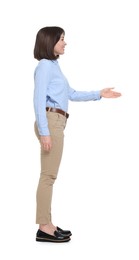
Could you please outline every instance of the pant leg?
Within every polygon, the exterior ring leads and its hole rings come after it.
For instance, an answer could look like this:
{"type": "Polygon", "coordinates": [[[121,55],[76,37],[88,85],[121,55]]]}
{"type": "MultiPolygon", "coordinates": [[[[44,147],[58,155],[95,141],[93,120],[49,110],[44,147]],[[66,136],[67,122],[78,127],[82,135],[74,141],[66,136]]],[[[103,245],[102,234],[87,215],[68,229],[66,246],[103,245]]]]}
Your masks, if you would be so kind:
{"type": "MultiPolygon", "coordinates": [[[[52,221],[51,220],[51,205],[52,201],[53,185],[57,177],[58,172],[62,156],[63,149],[64,133],[63,133],[66,123],[66,119],[64,116],[57,113],[49,112],[47,112],[48,123],[51,136],[52,140],[52,148],[50,152],[48,152],[44,151],[41,147],[41,172],[37,190],[36,197],[37,202],[36,215],[36,223],[39,224],[47,224],[52,221]]],[[[35,131],[38,138],[39,138],[39,136],[37,126],[35,122],[35,131]]]]}

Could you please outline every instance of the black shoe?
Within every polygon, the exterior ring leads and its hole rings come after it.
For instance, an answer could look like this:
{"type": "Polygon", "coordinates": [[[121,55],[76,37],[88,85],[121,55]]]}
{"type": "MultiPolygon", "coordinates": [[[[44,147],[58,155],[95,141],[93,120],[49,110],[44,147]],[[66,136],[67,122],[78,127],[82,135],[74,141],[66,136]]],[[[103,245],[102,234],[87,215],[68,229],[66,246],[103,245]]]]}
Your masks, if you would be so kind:
{"type": "Polygon", "coordinates": [[[42,231],[39,229],[37,232],[36,237],[36,241],[43,242],[55,242],[57,243],[62,242],[66,242],[70,241],[70,237],[68,236],[64,236],[57,231],[54,231],[54,236],[46,233],[42,231]]]}
{"type": "Polygon", "coordinates": [[[64,236],[71,236],[72,234],[70,230],[64,230],[57,226],[57,231],[64,236]]]}

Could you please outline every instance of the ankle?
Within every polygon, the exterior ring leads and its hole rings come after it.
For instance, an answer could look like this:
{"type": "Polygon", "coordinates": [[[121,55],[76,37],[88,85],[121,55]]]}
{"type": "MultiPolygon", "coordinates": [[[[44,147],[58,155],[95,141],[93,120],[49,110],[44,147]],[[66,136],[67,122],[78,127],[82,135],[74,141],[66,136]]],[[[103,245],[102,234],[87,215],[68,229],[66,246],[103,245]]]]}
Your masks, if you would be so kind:
{"type": "Polygon", "coordinates": [[[49,225],[47,224],[39,224],[39,229],[43,229],[47,227],[49,225]]]}
{"type": "Polygon", "coordinates": [[[40,224],[39,227],[40,230],[51,235],[54,235],[54,231],[57,229],[53,227],[54,226],[50,224],[52,223],[49,224],[40,224]]]}

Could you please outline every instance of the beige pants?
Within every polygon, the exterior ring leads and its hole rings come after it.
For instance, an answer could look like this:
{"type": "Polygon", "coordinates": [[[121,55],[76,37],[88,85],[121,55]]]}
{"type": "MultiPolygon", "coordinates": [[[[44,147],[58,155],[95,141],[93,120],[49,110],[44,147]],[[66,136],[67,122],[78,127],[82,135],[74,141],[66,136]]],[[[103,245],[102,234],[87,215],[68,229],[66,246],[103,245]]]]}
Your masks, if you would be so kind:
{"type": "MultiPolygon", "coordinates": [[[[51,222],[51,207],[52,199],[53,185],[57,177],[59,167],[61,160],[63,148],[64,133],[63,133],[66,125],[66,121],[67,121],[66,117],[58,113],[52,112],[47,112],[48,124],[50,133],[52,140],[52,147],[50,152],[46,152],[41,147],[41,172],[37,190],[36,198],[37,202],[36,215],[36,224],[47,224],[51,222]]],[[[35,132],[39,140],[39,135],[36,123],[35,121],[35,132]]]]}

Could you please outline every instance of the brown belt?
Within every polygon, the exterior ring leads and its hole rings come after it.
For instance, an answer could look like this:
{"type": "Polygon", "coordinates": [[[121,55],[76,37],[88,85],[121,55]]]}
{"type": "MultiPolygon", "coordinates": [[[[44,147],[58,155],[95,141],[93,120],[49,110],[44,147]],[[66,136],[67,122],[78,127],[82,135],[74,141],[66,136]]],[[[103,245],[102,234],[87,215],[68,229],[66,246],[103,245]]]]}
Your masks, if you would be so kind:
{"type": "Polygon", "coordinates": [[[57,108],[46,107],[46,111],[54,112],[59,113],[63,115],[67,118],[69,117],[69,114],[62,110],[57,108]]]}

